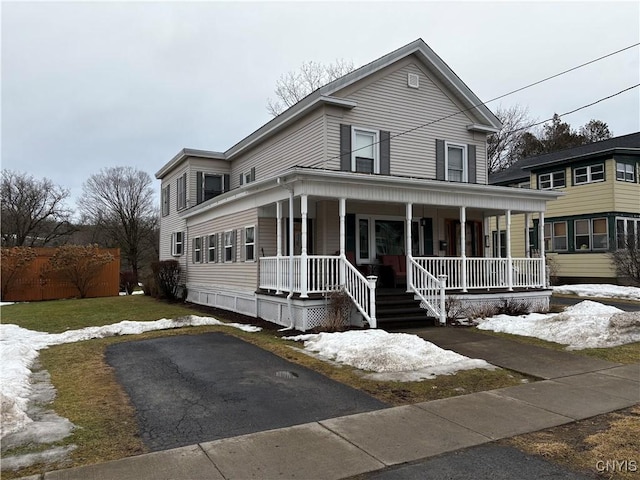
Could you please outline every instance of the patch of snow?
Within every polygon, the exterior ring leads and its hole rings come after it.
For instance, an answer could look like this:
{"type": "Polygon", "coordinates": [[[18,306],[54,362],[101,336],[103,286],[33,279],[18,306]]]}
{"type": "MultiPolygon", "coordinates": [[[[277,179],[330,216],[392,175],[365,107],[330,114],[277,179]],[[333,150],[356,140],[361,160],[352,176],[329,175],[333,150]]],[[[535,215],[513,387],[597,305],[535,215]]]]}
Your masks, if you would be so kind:
{"type": "Polygon", "coordinates": [[[43,463],[50,464],[64,460],[69,454],[71,452],[76,449],[75,444],[63,447],[55,447],[42,452],[32,453],[16,456],[3,456],[2,461],[2,470],[17,470],[38,463],[43,463]]]}
{"type": "Polygon", "coordinates": [[[0,306],[5,306],[14,304],[16,302],[0,302],[0,306]]]}
{"type": "Polygon", "coordinates": [[[588,300],[586,300],[568,308],[560,314],[540,314],[534,313],[517,317],[499,315],[485,319],[478,319],[478,329],[534,337],[566,345],[568,349],[600,348],[616,346],[640,341],[640,312],[625,312],[615,307],[588,300]]]}
{"type": "Polygon", "coordinates": [[[302,341],[306,350],[314,352],[324,359],[352,366],[368,372],[366,377],[379,380],[416,381],[427,378],[433,378],[438,375],[452,374],[460,370],[479,368],[495,369],[484,360],[472,359],[441,348],[414,335],[399,333],[389,333],[383,330],[363,330],[332,333],[325,333],[301,335],[282,338],[295,341],[302,341]]]}
{"type": "Polygon", "coordinates": [[[622,299],[627,299],[640,301],[640,288],[636,287],[622,286],[607,284],[578,284],[574,285],[553,286],[554,293],[575,295],[583,297],[615,298],[622,299]]]}

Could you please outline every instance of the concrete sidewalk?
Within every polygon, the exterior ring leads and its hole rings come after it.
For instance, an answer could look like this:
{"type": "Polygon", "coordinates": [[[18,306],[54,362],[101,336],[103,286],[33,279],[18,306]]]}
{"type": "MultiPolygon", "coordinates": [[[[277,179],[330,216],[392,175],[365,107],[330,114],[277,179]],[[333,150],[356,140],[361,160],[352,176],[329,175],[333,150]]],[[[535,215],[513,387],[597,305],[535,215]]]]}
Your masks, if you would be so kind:
{"type": "MultiPolygon", "coordinates": [[[[492,441],[559,425],[631,406],[640,402],[640,364],[620,366],[608,362],[593,364],[589,358],[574,356],[585,361],[581,367],[574,358],[569,370],[581,372],[538,382],[490,391],[353,415],[231,438],[94,465],[46,473],[43,479],[97,479],[124,480],[261,478],[340,479],[492,441]]],[[[39,480],[43,476],[28,477],[39,480]]]]}

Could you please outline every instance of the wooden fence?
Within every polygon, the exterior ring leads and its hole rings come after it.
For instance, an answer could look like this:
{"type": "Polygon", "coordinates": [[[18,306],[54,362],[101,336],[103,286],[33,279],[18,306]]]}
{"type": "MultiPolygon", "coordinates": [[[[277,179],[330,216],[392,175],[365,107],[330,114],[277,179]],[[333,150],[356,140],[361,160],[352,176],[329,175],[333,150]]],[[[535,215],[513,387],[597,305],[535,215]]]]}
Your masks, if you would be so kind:
{"type": "MultiPolygon", "coordinates": [[[[35,251],[37,256],[11,283],[6,294],[2,300],[17,302],[48,300],[79,297],[79,292],[73,284],[54,276],[42,277],[41,272],[51,257],[55,252],[56,248],[36,247],[35,251]]],[[[98,276],[94,279],[86,297],[102,297],[119,295],[120,267],[120,248],[111,249],[100,249],[100,253],[111,253],[114,258],[112,262],[104,266],[98,276]]]]}

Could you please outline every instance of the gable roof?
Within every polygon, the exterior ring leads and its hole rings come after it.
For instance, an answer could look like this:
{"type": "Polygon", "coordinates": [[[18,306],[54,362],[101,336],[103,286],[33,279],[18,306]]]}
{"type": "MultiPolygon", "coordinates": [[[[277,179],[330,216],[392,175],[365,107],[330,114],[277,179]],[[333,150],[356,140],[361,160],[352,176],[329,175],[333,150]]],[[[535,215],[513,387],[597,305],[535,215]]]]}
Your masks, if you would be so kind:
{"type": "Polygon", "coordinates": [[[519,160],[507,169],[490,175],[488,183],[496,185],[504,185],[529,180],[530,172],[538,169],[583,160],[605,156],[610,156],[615,153],[640,155],[640,132],[634,133],[584,145],[536,156],[528,157],[519,160]]]}
{"type": "MultiPolygon", "coordinates": [[[[273,119],[234,145],[224,152],[215,152],[222,155],[224,159],[231,160],[237,155],[263,141],[280,131],[311,111],[323,104],[335,105],[343,108],[352,109],[358,105],[355,101],[334,96],[334,94],[344,88],[368,77],[388,66],[410,55],[414,55],[422,61],[436,78],[451,90],[464,107],[468,111],[482,123],[472,124],[467,128],[488,132],[497,131],[501,126],[500,121],[480,100],[452,70],[422,39],[418,39],[363,66],[317,89],[273,119]]],[[[156,173],[156,178],[161,178],[173,168],[180,160],[180,153],[156,173]]]]}

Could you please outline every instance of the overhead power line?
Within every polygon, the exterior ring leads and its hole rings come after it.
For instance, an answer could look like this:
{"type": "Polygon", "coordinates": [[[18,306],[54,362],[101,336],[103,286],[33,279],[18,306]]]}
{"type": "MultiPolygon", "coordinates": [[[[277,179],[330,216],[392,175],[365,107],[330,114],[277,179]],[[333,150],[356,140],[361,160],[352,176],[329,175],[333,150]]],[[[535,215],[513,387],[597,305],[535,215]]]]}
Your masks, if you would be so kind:
{"type": "MultiPolygon", "coordinates": [[[[553,79],[602,60],[630,49],[639,46],[639,42],[591,60],[553,75],[547,77],[493,98],[485,102],[481,102],[465,109],[459,110],[453,113],[411,128],[396,134],[390,135],[390,139],[399,137],[458,115],[503,98],[553,79]]],[[[563,113],[560,116],[568,115],[614,97],[639,86],[640,84],[637,84],[597,100],[586,105],[581,106],[568,112],[563,113]]],[[[307,166],[312,167],[341,157],[342,153],[331,157],[315,162],[307,166]]],[[[512,132],[529,128],[542,124],[553,119],[551,118],[532,125],[513,130],[512,132]]],[[[369,147],[369,144],[367,146],[351,150],[350,153],[369,147]]],[[[371,144],[374,145],[379,144],[380,140],[371,144]]]]}

